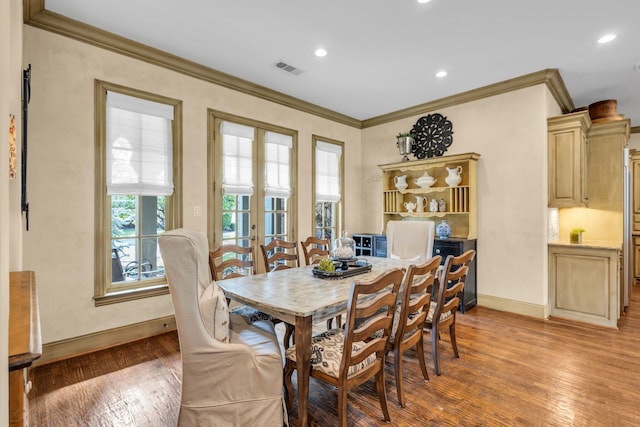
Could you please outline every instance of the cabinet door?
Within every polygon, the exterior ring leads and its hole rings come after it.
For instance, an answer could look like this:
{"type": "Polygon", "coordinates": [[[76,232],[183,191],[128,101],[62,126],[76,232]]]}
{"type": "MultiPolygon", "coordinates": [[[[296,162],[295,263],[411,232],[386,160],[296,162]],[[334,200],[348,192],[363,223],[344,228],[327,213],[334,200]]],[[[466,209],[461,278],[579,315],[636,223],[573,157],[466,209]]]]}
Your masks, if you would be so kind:
{"type": "Polygon", "coordinates": [[[549,207],[572,207],[585,206],[587,202],[587,179],[586,175],[587,165],[586,135],[579,129],[562,131],[549,133],[549,207]]]}
{"type": "Polygon", "coordinates": [[[637,283],[640,279],[640,237],[635,237],[634,235],[633,240],[633,275],[637,283]]]}

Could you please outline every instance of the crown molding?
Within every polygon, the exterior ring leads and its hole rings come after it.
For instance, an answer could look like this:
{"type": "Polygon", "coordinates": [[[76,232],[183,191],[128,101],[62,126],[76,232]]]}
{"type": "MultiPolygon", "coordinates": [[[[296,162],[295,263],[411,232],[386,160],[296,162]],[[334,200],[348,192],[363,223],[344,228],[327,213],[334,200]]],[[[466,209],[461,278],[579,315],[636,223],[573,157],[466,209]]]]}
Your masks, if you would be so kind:
{"type": "Polygon", "coordinates": [[[361,121],[319,106],[230,75],[149,46],[142,44],[49,11],[45,9],[44,0],[24,0],[24,23],[28,25],[68,37],[108,50],[205,81],[240,92],[352,127],[361,128],[361,121]]]}
{"type": "Polygon", "coordinates": [[[366,128],[411,117],[432,111],[478,100],[521,89],[541,84],[545,84],[562,109],[563,113],[567,113],[575,108],[567,89],[557,69],[546,69],[493,84],[446,97],[365,120],[362,123],[362,128],[366,128]]]}
{"type": "Polygon", "coordinates": [[[640,126],[635,126],[630,128],[630,132],[631,134],[640,133],[640,126]]]}
{"type": "MultiPolygon", "coordinates": [[[[362,121],[233,76],[137,42],[125,38],[46,10],[44,0],[24,0],[23,14],[25,24],[75,39],[108,50],[243,93],[355,128],[361,129],[399,120],[439,109],[453,106],[540,84],[545,84],[565,114],[576,108],[557,69],[547,69],[468,91],[367,119],[362,121]]],[[[630,129],[632,133],[640,133],[638,127],[630,129]]]]}

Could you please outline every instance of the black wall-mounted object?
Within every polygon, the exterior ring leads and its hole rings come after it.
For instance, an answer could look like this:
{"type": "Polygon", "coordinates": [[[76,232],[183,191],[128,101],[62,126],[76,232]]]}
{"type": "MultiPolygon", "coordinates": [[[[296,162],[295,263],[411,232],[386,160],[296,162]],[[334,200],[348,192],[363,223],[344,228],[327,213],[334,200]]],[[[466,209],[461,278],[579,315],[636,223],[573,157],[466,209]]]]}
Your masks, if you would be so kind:
{"type": "Polygon", "coordinates": [[[26,230],[29,231],[29,204],[27,200],[27,146],[28,124],[28,105],[30,100],[31,90],[31,65],[30,63],[27,69],[23,70],[22,91],[22,139],[21,162],[21,212],[25,213],[26,225],[26,230]]]}
{"type": "Polygon", "coordinates": [[[411,132],[414,136],[414,142],[412,152],[417,159],[421,159],[442,156],[452,144],[453,140],[453,136],[452,122],[437,112],[420,118],[413,127],[411,132]]]}

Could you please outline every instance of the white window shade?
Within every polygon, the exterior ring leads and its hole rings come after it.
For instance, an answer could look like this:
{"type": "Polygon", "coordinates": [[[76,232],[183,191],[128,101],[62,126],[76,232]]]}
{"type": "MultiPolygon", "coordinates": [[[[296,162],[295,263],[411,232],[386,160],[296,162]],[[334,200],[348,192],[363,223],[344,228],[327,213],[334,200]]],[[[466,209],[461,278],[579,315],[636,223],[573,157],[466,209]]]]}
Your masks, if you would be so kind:
{"type": "Polygon", "coordinates": [[[172,164],[172,122],[174,114],[173,106],[146,100],[108,91],[107,96],[106,127],[106,167],[107,195],[122,194],[149,196],[168,196],[173,193],[172,164]]]}
{"type": "Polygon", "coordinates": [[[342,154],[342,148],[338,145],[318,141],[316,144],[316,202],[337,202],[341,200],[340,187],[340,157],[342,154]]]}
{"type": "Polygon", "coordinates": [[[290,165],[292,142],[292,136],[266,131],[265,136],[265,197],[289,198],[292,192],[290,182],[290,165]]]}
{"type": "Polygon", "coordinates": [[[223,139],[223,193],[231,195],[252,195],[254,190],[253,177],[253,163],[252,158],[253,146],[254,128],[238,124],[227,122],[222,122],[221,127],[221,131],[223,139]]]}

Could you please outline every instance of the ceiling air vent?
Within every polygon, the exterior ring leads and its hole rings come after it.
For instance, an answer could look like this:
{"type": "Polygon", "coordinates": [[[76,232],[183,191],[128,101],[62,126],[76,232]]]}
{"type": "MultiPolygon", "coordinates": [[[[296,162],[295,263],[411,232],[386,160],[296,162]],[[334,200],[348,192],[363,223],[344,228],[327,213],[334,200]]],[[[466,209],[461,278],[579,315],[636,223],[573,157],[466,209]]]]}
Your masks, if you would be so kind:
{"type": "Polygon", "coordinates": [[[299,69],[282,61],[278,61],[275,65],[275,67],[287,73],[294,75],[298,75],[302,73],[302,70],[299,69]]]}

